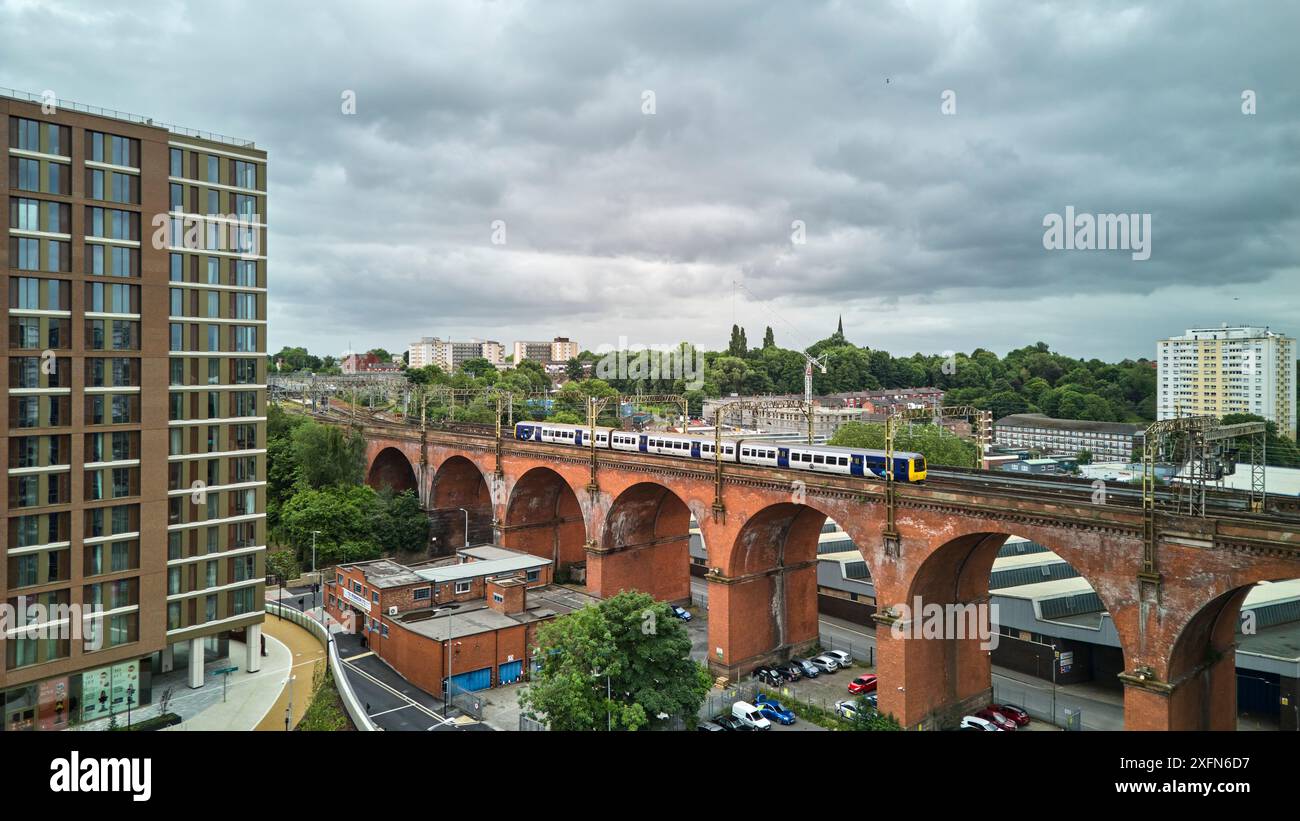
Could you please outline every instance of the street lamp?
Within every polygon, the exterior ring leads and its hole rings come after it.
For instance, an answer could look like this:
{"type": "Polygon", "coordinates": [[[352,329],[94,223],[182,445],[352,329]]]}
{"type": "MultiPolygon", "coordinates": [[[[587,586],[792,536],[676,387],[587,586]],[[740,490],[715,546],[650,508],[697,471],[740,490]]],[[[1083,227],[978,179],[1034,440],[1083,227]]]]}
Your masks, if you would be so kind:
{"type": "Polygon", "coordinates": [[[451,642],[451,620],[452,616],[448,616],[448,638],[446,651],[447,661],[447,679],[443,694],[444,698],[443,717],[447,719],[448,711],[448,706],[451,697],[452,679],[452,658],[453,648],[459,648],[462,642],[451,642]]]}
{"type": "Polygon", "coordinates": [[[463,508],[457,508],[464,513],[464,547],[469,547],[469,513],[467,509],[463,508]]]}
{"type": "Polygon", "coordinates": [[[321,581],[316,562],[316,537],[322,531],[316,530],[311,531],[312,537],[312,570],[316,580],[313,589],[313,611],[317,606],[318,593],[321,585],[321,581]]]}
{"type": "Polygon", "coordinates": [[[1054,642],[1051,646],[1053,651],[1052,670],[1052,683],[1053,687],[1052,696],[1052,723],[1055,724],[1057,719],[1056,707],[1057,689],[1057,672],[1059,665],[1059,654],[1057,646],[1054,642]]]}

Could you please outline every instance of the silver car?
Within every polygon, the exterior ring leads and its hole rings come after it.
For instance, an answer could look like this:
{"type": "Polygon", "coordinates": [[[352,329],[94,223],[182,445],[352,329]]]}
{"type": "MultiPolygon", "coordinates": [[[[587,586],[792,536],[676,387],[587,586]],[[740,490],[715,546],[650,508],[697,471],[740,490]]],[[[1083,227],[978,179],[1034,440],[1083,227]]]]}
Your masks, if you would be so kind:
{"type": "Polygon", "coordinates": [[[824,652],[824,655],[835,660],[840,668],[847,668],[852,665],[852,657],[848,652],[832,650],[824,652]]]}
{"type": "Polygon", "coordinates": [[[839,665],[835,658],[822,654],[811,659],[812,663],[822,671],[828,673],[832,673],[839,669],[839,665]]]}

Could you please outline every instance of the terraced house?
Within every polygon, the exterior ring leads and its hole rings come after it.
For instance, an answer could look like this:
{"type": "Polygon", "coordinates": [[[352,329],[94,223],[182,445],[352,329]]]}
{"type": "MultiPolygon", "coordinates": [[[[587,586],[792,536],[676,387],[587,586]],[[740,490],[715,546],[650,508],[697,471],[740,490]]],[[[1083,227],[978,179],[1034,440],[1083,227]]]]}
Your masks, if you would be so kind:
{"type": "Polygon", "coordinates": [[[0,690],[4,730],[55,729],[95,720],[150,702],[161,683],[200,686],[205,663],[232,656],[232,640],[244,642],[236,661],[257,670],[263,606],[265,534],[266,154],[247,141],[157,124],[143,117],[17,94],[0,97],[0,133],[7,161],[0,165],[0,188],[8,208],[8,229],[0,234],[8,312],[0,348],[6,359],[7,401],[0,406],[0,445],[8,472],[0,583],[4,613],[0,690]]]}

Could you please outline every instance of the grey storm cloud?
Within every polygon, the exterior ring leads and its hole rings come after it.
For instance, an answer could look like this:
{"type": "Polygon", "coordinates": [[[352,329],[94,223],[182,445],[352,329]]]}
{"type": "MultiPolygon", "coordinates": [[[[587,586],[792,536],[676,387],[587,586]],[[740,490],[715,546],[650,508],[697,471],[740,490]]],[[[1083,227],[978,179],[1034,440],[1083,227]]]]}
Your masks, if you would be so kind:
{"type": "Polygon", "coordinates": [[[1150,356],[1158,337],[1210,322],[1252,322],[1300,333],[1300,111],[1297,7],[1287,4],[937,2],[933,3],[545,2],[372,3],[264,2],[102,4],[0,0],[5,57],[1,84],[255,140],[270,156],[270,345],[299,344],[336,354],[349,344],[397,349],[425,334],[517,340],[568,334],[590,349],[619,342],[724,344],[733,320],[749,326],[751,340],[772,324],[782,345],[805,345],[828,334],[841,313],[852,341],[897,352],[1012,348],[1042,339],[1073,356],[1150,356]],[[1126,251],[1045,251],[1042,219],[1069,206],[1086,213],[1148,213],[1153,226],[1151,259],[1135,262],[1126,251]],[[490,242],[496,219],[506,223],[506,245],[490,242]],[[1243,115],[1241,94],[1256,94],[1257,113],[1243,115]],[[956,114],[940,112],[946,90],[955,92],[956,114]],[[356,115],[340,110],[346,91],[356,93],[356,115]],[[805,244],[790,241],[796,219],[806,227],[805,244]],[[654,114],[642,111],[645,91],[654,93],[654,114]]]}

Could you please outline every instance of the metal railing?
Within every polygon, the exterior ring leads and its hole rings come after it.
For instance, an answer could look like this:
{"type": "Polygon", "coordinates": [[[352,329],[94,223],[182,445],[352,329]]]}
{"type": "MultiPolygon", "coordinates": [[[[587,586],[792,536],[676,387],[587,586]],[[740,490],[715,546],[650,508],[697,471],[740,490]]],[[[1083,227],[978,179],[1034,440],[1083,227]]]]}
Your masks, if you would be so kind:
{"type": "Polygon", "coordinates": [[[14,99],[68,110],[150,126],[162,128],[176,134],[238,147],[249,148],[256,146],[254,141],[160,122],[144,116],[126,112],[78,103],[74,101],[57,98],[44,94],[40,95],[8,88],[0,87],[0,95],[14,99]]]}
{"type": "Polygon", "coordinates": [[[374,724],[353,691],[345,669],[337,650],[337,643],[331,639],[330,632],[326,626],[295,608],[284,606],[277,602],[265,602],[265,613],[287,619],[308,630],[327,648],[329,665],[332,672],[336,689],[347,712],[358,730],[373,731],[381,729],[374,724]]]}

